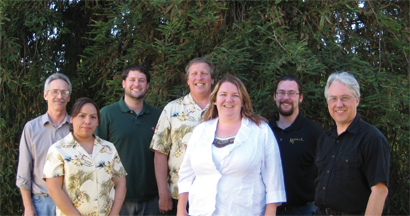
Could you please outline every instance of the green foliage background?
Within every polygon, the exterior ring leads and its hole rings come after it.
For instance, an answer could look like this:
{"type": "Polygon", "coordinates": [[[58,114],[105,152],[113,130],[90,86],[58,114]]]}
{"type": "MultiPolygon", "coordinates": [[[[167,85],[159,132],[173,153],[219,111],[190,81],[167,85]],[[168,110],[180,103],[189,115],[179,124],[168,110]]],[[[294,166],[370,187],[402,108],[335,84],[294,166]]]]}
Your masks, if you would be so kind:
{"type": "Polygon", "coordinates": [[[392,0],[388,1],[348,1],[344,0],[296,1],[167,1],[163,0],[147,1],[114,1],[78,0],[16,1],[2,0],[0,4],[1,74],[0,81],[1,171],[0,215],[21,215],[23,211],[20,195],[15,183],[19,141],[24,123],[46,112],[43,91],[44,80],[52,73],[58,71],[67,75],[73,83],[73,91],[69,108],[78,97],[86,96],[95,100],[101,107],[118,101],[123,92],[119,75],[123,68],[130,64],[142,64],[148,67],[152,74],[150,89],[146,99],[151,105],[161,108],[171,100],[186,94],[188,89],[183,78],[185,64],[194,57],[205,56],[211,59],[216,68],[218,77],[228,73],[240,77],[247,87],[257,113],[267,116],[275,109],[272,97],[274,82],[284,74],[293,74],[301,78],[305,91],[302,112],[328,130],[333,123],[328,113],[323,92],[328,75],[336,71],[347,71],[354,74],[361,84],[362,97],[358,112],[364,120],[376,126],[387,138],[391,145],[391,166],[389,194],[384,211],[385,215],[409,215],[409,92],[410,54],[409,1],[392,0]]]}

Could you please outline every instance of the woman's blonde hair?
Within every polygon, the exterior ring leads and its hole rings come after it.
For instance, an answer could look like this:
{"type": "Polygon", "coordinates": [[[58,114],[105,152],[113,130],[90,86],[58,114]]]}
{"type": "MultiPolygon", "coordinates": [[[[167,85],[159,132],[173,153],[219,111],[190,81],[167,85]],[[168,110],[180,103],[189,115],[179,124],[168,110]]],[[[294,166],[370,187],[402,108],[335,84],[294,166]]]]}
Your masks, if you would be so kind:
{"type": "Polygon", "coordinates": [[[263,117],[259,115],[255,115],[253,111],[252,104],[248,93],[245,86],[244,85],[240,79],[234,76],[230,75],[225,75],[216,85],[210,96],[210,106],[206,111],[204,115],[204,121],[206,121],[217,118],[219,116],[217,108],[215,104],[218,91],[219,91],[220,87],[223,83],[228,82],[234,84],[238,89],[240,97],[242,104],[241,112],[241,116],[249,119],[259,126],[263,121],[266,122],[268,121],[263,117]]]}

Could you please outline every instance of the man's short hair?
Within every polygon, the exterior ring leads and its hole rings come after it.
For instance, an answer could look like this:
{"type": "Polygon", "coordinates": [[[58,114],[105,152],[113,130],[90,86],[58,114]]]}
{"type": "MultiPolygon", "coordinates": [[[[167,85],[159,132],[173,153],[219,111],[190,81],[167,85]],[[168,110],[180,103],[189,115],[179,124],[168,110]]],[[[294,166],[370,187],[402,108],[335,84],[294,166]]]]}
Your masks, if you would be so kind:
{"type": "Polygon", "coordinates": [[[65,81],[68,85],[70,94],[72,93],[72,86],[70,81],[68,77],[65,75],[61,73],[55,73],[51,75],[46,79],[44,87],[44,92],[48,92],[50,84],[53,80],[60,79],[65,81]]]}
{"type": "Polygon", "coordinates": [[[275,93],[276,93],[278,86],[281,81],[295,81],[297,84],[298,85],[299,95],[302,95],[303,94],[303,90],[301,81],[296,76],[290,75],[284,75],[286,76],[282,76],[277,82],[275,88],[275,93]]]}
{"type": "Polygon", "coordinates": [[[126,80],[130,71],[138,71],[146,75],[147,84],[148,83],[150,83],[150,74],[147,68],[142,65],[134,65],[136,64],[128,66],[124,69],[124,70],[121,75],[122,76],[122,80],[126,80]]]}
{"type": "Polygon", "coordinates": [[[355,98],[361,97],[360,96],[360,86],[358,82],[352,74],[345,72],[340,72],[342,73],[335,72],[329,76],[325,89],[325,94],[324,92],[326,99],[328,96],[328,92],[330,85],[337,81],[342,83],[348,87],[352,92],[355,98]]]}
{"type": "Polygon", "coordinates": [[[208,64],[209,68],[210,68],[211,78],[214,79],[214,69],[210,62],[206,59],[205,58],[201,58],[197,57],[199,58],[195,58],[188,62],[188,63],[185,68],[185,73],[186,71],[185,76],[186,80],[190,79],[189,78],[189,69],[193,64],[198,63],[204,63],[208,64]]]}

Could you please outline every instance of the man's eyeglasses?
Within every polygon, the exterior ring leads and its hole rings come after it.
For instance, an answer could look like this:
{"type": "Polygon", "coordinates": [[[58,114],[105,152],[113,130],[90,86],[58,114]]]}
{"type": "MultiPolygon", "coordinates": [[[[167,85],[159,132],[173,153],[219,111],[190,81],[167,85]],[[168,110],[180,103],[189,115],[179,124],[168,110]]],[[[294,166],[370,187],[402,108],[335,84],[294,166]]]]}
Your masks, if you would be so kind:
{"type": "Polygon", "coordinates": [[[67,90],[63,90],[51,89],[53,90],[48,90],[49,94],[54,97],[58,96],[58,95],[60,92],[63,97],[68,97],[70,93],[71,92],[67,90]]]}
{"type": "Polygon", "coordinates": [[[285,97],[283,96],[288,95],[290,97],[294,97],[299,94],[299,93],[292,91],[288,92],[282,91],[278,91],[280,92],[276,92],[276,96],[281,97],[285,97]]]}
{"type": "Polygon", "coordinates": [[[335,96],[331,96],[327,98],[329,104],[330,103],[336,103],[340,98],[341,102],[349,102],[352,97],[353,96],[344,95],[342,96],[337,97],[335,96]]]}

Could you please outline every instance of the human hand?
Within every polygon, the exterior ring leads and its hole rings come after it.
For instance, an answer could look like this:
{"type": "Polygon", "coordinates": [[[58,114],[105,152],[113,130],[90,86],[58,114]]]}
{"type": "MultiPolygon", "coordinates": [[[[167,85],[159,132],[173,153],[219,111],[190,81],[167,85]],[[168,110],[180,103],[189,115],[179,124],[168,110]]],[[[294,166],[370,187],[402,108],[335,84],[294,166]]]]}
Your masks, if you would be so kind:
{"type": "Polygon", "coordinates": [[[159,205],[159,209],[162,214],[164,214],[171,210],[172,210],[173,206],[173,203],[171,198],[168,194],[163,197],[160,196],[159,199],[158,203],[159,205]]]}
{"type": "Polygon", "coordinates": [[[24,216],[37,216],[37,214],[36,210],[34,206],[32,206],[30,207],[24,208],[24,216]]]}

